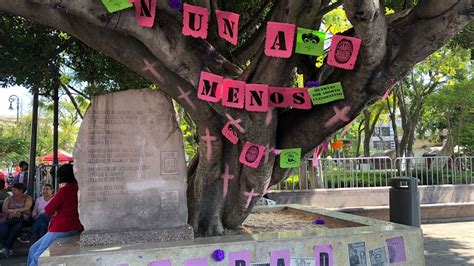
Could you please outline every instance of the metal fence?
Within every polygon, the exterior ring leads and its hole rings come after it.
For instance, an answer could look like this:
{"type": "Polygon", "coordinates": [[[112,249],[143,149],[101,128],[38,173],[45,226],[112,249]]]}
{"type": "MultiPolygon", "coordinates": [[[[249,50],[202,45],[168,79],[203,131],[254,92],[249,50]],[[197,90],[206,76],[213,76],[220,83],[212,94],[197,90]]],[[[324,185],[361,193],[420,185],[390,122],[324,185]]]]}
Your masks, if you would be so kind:
{"type": "Polygon", "coordinates": [[[408,176],[418,178],[421,185],[464,184],[473,184],[474,176],[474,157],[461,157],[453,158],[446,156],[436,156],[434,157],[402,157],[394,159],[387,157],[331,158],[325,158],[319,159],[318,166],[313,168],[311,159],[302,161],[301,167],[294,170],[292,175],[287,179],[276,186],[276,190],[303,190],[319,188],[343,188],[366,187],[378,187],[390,185],[390,178],[398,176],[408,176]]]}

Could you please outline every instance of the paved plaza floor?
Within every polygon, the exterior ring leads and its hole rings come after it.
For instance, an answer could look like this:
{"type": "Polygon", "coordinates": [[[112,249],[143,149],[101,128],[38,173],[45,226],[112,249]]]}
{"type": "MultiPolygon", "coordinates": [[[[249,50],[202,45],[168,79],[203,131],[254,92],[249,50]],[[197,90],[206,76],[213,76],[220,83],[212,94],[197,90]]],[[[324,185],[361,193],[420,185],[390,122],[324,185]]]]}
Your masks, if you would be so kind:
{"type": "MultiPolygon", "coordinates": [[[[469,222],[448,223],[438,224],[424,224],[422,227],[424,234],[424,241],[426,266],[447,266],[470,265],[474,265],[474,221],[469,222]]],[[[0,257],[0,266],[15,266],[26,265],[27,249],[21,249],[18,255],[8,258],[0,257]]]]}

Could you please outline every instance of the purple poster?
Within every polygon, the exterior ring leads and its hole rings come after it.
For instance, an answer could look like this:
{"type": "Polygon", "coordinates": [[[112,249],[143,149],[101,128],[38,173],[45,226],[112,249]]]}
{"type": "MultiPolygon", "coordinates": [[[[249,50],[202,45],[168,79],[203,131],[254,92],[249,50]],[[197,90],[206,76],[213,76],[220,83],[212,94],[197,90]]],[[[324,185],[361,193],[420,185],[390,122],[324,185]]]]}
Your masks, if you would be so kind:
{"type": "Polygon", "coordinates": [[[184,266],[208,266],[208,259],[206,258],[194,258],[196,259],[191,259],[187,260],[184,262],[184,266]]]}
{"type": "Polygon", "coordinates": [[[171,261],[168,259],[165,260],[153,261],[148,264],[148,266],[171,266],[171,261]]]}
{"type": "Polygon", "coordinates": [[[315,260],[315,266],[332,266],[334,265],[333,250],[331,245],[316,245],[318,246],[314,246],[313,255],[313,256],[315,260]]]}
{"type": "Polygon", "coordinates": [[[386,240],[388,249],[389,257],[389,263],[405,262],[406,260],[405,250],[404,245],[404,240],[402,236],[398,237],[391,238],[386,240]]]}
{"type": "Polygon", "coordinates": [[[233,252],[229,253],[229,266],[250,266],[251,260],[251,251],[240,251],[238,252],[233,252]]]}
{"type": "Polygon", "coordinates": [[[274,251],[271,251],[270,254],[270,266],[290,266],[290,250],[278,250],[274,251]]]}

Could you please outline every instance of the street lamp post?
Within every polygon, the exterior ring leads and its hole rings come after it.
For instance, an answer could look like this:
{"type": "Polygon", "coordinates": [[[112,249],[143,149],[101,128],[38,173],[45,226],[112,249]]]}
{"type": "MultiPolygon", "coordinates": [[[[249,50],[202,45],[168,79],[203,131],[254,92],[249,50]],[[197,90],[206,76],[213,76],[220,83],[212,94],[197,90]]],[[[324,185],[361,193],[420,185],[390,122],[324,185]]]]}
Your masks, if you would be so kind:
{"type": "Polygon", "coordinates": [[[9,110],[14,110],[13,107],[13,102],[16,101],[16,112],[17,110],[16,123],[18,126],[19,122],[19,106],[20,100],[18,96],[16,95],[11,95],[8,100],[10,103],[9,110]]]}

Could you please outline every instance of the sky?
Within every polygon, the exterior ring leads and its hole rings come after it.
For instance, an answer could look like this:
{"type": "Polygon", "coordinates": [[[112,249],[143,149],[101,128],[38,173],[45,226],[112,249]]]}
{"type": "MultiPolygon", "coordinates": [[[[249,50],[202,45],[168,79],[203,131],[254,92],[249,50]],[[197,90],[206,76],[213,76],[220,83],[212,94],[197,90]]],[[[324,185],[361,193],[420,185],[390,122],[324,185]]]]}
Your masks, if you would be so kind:
{"type": "Polygon", "coordinates": [[[26,88],[17,86],[13,86],[15,87],[0,88],[0,117],[16,118],[16,108],[17,104],[16,99],[13,103],[14,110],[9,110],[10,103],[8,99],[12,95],[17,95],[20,99],[20,114],[26,115],[30,112],[31,106],[32,96],[26,88]]]}

